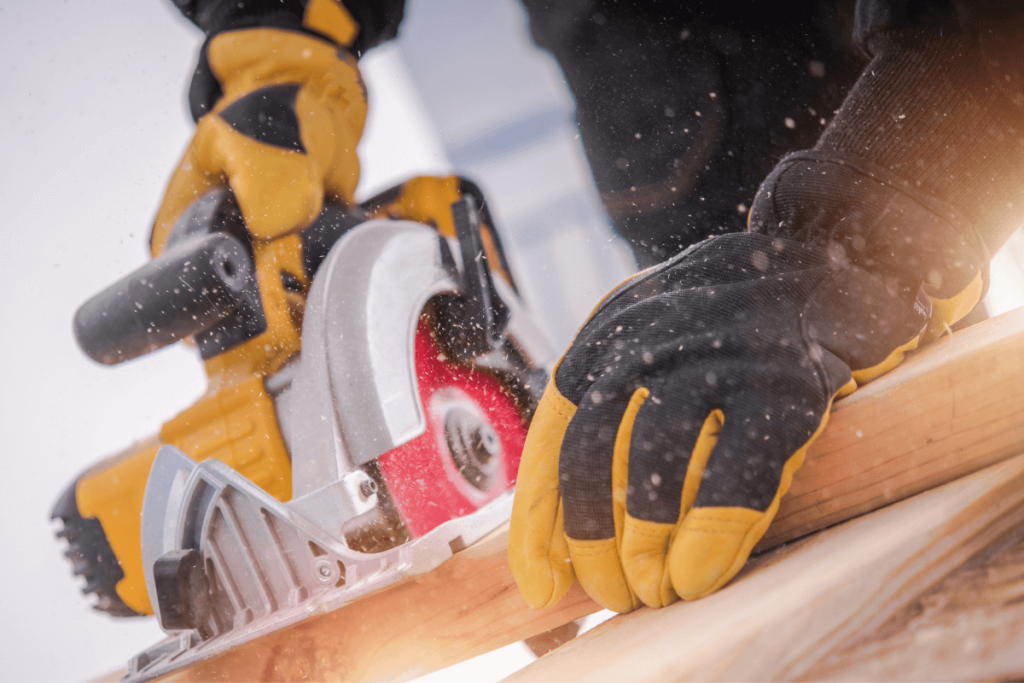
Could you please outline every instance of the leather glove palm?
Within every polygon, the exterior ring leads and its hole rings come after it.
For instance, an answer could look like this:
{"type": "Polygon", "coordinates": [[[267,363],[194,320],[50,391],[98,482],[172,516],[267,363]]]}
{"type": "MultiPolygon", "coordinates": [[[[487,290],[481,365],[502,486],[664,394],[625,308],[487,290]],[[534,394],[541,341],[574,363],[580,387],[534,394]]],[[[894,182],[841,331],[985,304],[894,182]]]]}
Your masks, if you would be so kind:
{"type": "Polygon", "coordinates": [[[198,120],[196,133],[170,182],[153,230],[153,253],[159,253],[175,220],[197,197],[216,184],[230,183],[252,238],[267,241],[310,224],[320,212],[325,193],[351,204],[359,172],[356,149],[366,117],[366,96],[354,58],[330,42],[301,33],[271,28],[255,28],[222,32],[211,39],[207,49],[208,64],[224,93],[209,113],[198,120]]]}
{"type": "MultiPolygon", "coordinates": [[[[933,287],[935,294],[953,293],[936,310],[950,314],[943,323],[967,312],[980,295],[980,275],[975,262],[963,263],[963,240],[931,212],[889,188],[861,177],[858,182],[872,192],[845,204],[846,214],[864,218],[804,242],[752,233],[723,236],[698,244],[669,262],[629,280],[603,300],[560,361],[535,416],[523,454],[509,540],[510,567],[528,603],[538,608],[556,604],[575,579],[601,605],[622,613],[639,605],[664,606],[679,597],[692,600],[717,590],[737,573],[770,523],[808,447],[825,426],[833,399],[895,366],[918,342],[933,309],[922,283],[938,272],[946,281],[933,287]],[[907,257],[909,241],[918,256],[907,257]]],[[[795,159],[766,181],[754,210],[758,223],[776,231],[810,204],[804,200],[777,207],[779,179],[787,171],[821,173],[820,163],[795,159]]],[[[804,215],[797,225],[812,225],[814,218],[804,215]]]]}

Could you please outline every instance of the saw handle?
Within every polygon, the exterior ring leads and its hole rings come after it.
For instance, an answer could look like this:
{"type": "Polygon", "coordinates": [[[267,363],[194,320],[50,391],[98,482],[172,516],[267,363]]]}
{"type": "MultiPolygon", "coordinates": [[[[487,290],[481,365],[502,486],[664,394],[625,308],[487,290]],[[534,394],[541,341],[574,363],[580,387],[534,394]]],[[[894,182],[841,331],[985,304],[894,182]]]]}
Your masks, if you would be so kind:
{"type": "Polygon", "coordinates": [[[239,239],[223,233],[194,236],[181,242],[88,300],[77,311],[74,318],[74,333],[80,348],[91,358],[103,364],[111,365],[135,358],[212,327],[232,314],[242,305],[247,282],[255,274],[252,258],[239,239]]]}

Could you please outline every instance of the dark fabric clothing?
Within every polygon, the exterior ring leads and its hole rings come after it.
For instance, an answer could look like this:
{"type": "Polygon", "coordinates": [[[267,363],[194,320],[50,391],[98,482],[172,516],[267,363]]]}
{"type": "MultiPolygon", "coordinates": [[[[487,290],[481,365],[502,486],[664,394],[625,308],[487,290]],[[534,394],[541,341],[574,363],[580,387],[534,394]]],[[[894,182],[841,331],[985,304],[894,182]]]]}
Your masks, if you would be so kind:
{"type": "MultiPolygon", "coordinates": [[[[210,36],[222,31],[257,26],[271,26],[306,31],[302,26],[302,19],[308,0],[181,0],[172,0],[183,14],[210,36]]],[[[395,37],[404,14],[405,0],[344,0],[343,4],[360,26],[360,32],[352,49],[357,55],[395,37]]]]}
{"type": "Polygon", "coordinates": [[[747,210],[761,181],[785,153],[813,146],[865,63],[850,39],[853,4],[800,0],[779,5],[768,20],[751,2],[699,3],[525,0],[535,42],[557,57],[576,100],[576,114],[587,155],[604,202],[620,233],[631,243],[641,268],[652,265],[711,235],[744,229],[747,210]]]}
{"type": "MultiPolygon", "coordinates": [[[[747,0],[674,2],[670,0],[523,0],[535,42],[557,58],[575,99],[583,144],[608,212],[644,267],[661,261],[709,235],[742,230],[759,184],[788,152],[809,148],[839,157],[858,157],[954,208],[994,251],[1024,219],[1021,175],[1024,116],[1024,14],[1014,3],[964,0],[796,0],[776,5],[768,16],[761,5],[747,0]]],[[[184,13],[209,34],[256,25],[300,30],[305,0],[175,0],[184,13]]],[[[345,6],[361,25],[356,54],[396,35],[403,11],[403,0],[345,0],[345,6]]],[[[220,97],[219,87],[205,63],[205,50],[191,88],[192,113],[198,118],[220,97]]],[[[835,202],[835,184],[821,184],[835,202]]]]}
{"type": "Polygon", "coordinates": [[[1024,176],[1024,111],[1015,105],[991,79],[981,78],[986,72],[982,51],[963,32],[917,28],[883,32],[870,42],[874,58],[815,149],[826,156],[855,156],[877,165],[916,191],[949,205],[957,223],[977,232],[992,253],[1024,222],[1022,183],[1024,176]]]}

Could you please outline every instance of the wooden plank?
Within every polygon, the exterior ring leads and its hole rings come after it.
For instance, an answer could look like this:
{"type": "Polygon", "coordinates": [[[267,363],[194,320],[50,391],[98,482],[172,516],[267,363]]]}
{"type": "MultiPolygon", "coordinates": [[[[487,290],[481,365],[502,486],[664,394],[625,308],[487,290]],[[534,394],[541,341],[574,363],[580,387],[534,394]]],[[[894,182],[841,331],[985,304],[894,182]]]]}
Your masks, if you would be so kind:
{"type": "Polygon", "coordinates": [[[1024,307],[938,340],[892,372],[869,384],[837,404],[827,429],[809,451],[806,464],[797,474],[772,526],[756,550],[762,550],[934,487],[997,462],[1024,450],[1024,307]]]}
{"type": "Polygon", "coordinates": [[[848,643],[820,659],[799,677],[804,680],[1021,680],[1024,676],[1024,525],[1012,530],[930,589],[910,601],[885,622],[870,632],[850,638],[848,643]]]}
{"type": "MultiPolygon", "coordinates": [[[[1024,359],[1024,310],[1018,310],[938,341],[900,367],[836,405],[830,426],[810,453],[760,550],[839,522],[954,479],[1024,451],[1024,359]]],[[[406,680],[567,623],[600,609],[576,587],[557,607],[541,612],[529,609],[518,595],[504,556],[508,530],[500,530],[425,576],[409,579],[326,615],[320,615],[178,673],[168,680],[406,680]]]]}
{"type": "Polygon", "coordinates": [[[173,681],[405,681],[573,621],[601,609],[576,586],[553,610],[532,611],[523,601],[508,570],[506,554],[507,526],[467,549],[426,575],[411,578],[332,612],[319,615],[161,679],[173,681]]]}
{"type": "Polygon", "coordinates": [[[527,638],[523,642],[533,652],[536,657],[540,657],[575,638],[579,633],[582,620],[577,620],[527,638]]]}
{"type": "Polygon", "coordinates": [[[922,680],[1001,679],[1024,672],[1024,568],[1020,548],[1024,518],[1024,454],[763,556],[729,588],[702,600],[657,610],[645,609],[610,620],[511,676],[507,681],[864,680],[922,680]],[[970,593],[978,586],[990,593],[985,597],[970,593]]]}

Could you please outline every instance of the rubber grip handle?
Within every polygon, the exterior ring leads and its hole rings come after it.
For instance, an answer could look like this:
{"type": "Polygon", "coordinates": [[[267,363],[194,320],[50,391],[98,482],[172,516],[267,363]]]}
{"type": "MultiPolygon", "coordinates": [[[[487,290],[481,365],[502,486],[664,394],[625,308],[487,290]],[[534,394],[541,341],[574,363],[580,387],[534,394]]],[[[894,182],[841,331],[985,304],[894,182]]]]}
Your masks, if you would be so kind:
{"type": "Polygon", "coordinates": [[[238,239],[222,232],[190,237],[86,301],[74,316],[74,333],[80,348],[91,358],[103,364],[111,365],[135,358],[211,327],[239,308],[247,281],[255,275],[251,257],[238,239]]]}

